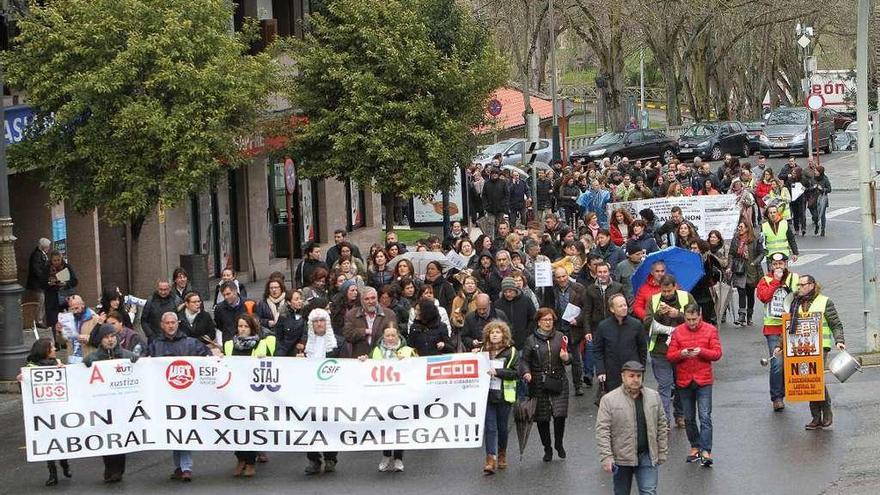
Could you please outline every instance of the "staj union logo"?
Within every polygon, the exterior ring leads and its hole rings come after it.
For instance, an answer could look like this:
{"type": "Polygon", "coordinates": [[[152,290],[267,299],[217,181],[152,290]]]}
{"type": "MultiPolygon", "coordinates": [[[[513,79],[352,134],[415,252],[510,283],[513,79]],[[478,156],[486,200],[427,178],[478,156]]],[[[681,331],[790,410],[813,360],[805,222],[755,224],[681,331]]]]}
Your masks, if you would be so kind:
{"type": "Polygon", "coordinates": [[[249,387],[256,392],[260,392],[265,389],[271,392],[275,392],[279,391],[281,387],[280,382],[280,370],[273,368],[271,361],[266,360],[260,362],[259,367],[252,370],[253,382],[249,387]]]}

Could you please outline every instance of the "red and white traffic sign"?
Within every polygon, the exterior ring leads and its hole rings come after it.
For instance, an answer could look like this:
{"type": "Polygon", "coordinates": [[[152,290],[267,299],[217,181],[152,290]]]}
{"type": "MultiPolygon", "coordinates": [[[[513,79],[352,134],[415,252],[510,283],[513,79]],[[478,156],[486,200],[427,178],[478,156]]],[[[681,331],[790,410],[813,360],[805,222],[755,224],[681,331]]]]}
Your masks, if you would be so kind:
{"type": "Polygon", "coordinates": [[[497,117],[501,113],[502,107],[501,102],[497,99],[493,99],[489,101],[487,110],[492,117],[497,117]]]}
{"type": "Polygon", "coordinates": [[[807,97],[806,106],[813,111],[817,111],[825,106],[825,100],[823,96],[819,94],[813,94],[807,97]]]}

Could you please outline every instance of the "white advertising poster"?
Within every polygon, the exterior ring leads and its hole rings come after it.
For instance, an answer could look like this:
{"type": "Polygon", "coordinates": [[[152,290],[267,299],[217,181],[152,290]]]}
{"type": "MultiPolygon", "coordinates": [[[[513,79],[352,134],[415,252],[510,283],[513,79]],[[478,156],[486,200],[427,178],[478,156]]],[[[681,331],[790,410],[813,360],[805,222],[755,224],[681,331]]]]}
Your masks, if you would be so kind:
{"type": "Polygon", "coordinates": [[[311,179],[298,180],[300,197],[301,231],[301,241],[304,243],[315,240],[314,217],[312,189],[312,184],[311,179]]]}
{"type": "MultiPolygon", "coordinates": [[[[424,199],[416,197],[413,198],[413,216],[415,224],[424,223],[439,223],[443,222],[443,212],[442,191],[436,191],[429,197],[424,199]]],[[[449,192],[449,209],[450,221],[459,221],[463,219],[463,197],[461,183],[461,173],[457,171],[453,187],[449,192]]]]}
{"type": "Polygon", "coordinates": [[[411,449],[472,448],[481,447],[489,380],[487,355],[466,353],[432,357],[384,360],[224,357],[190,357],[144,358],[132,363],[126,360],[100,361],[89,367],[79,364],[62,367],[23,367],[22,397],[28,461],[86,457],[149,450],[181,450],[338,451],[411,449]]]}
{"type": "Polygon", "coordinates": [[[350,211],[349,221],[353,229],[363,226],[363,211],[361,203],[360,188],[358,184],[355,181],[349,180],[350,211]]]}
{"type": "Polygon", "coordinates": [[[661,225],[670,218],[671,210],[674,206],[679,206],[682,210],[685,219],[693,223],[696,227],[701,238],[705,238],[711,230],[718,230],[724,239],[732,239],[740,216],[740,210],[736,204],[736,196],[731,194],[713,195],[657,198],[623,202],[608,203],[608,217],[612,219],[612,213],[615,209],[623,207],[628,209],[634,218],[638,216],[638,212],[646,208],[652,209],[657,218],[657,227],[661,225]]]}

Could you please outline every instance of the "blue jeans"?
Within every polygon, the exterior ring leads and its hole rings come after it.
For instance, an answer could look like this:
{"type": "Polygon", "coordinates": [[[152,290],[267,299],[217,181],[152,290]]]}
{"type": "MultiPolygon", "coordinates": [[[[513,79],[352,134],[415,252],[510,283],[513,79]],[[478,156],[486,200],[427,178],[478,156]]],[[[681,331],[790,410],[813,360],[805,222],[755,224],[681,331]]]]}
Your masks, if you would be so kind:
{"type": "Polygon", "coordinates": [[[683,405],[687,437],[692,448],[711,453],[712,449],[712,421],[711,417],[712,403],[712,385],[698,386],[694,381],[689,386],[678,390],[683,405]],[[697,411],[699,416],[699,428],[696,421],[697,411]]]}
{"type": "Polygon", "coordinates": [[[666,417],[668,421],[673,421],[674,417],[681,417],[683,414],[679,395],[675,393],[675,376],[674,369],[665,356],[651,354],[652,369],[658,384],[657,390],[660,395],[666,417]]]}
{"type": "Polygon", "coordinates": [[[182,471],[192,471],[193,466],[192,455],[191,451],[183,451],[175,450],[172,452],[173,456],[173,462],[176,469],[180,469],[182,471]]]}
{"type": "MultiPolygon", "coordinates": [[[[783,373],[783,359],[781,354],[770,360],[769,383],[771,401],[782,400],[785,396],[783,373]]],[[[781,345],[781,335],[766,335],[769,353],[771,354],[775,348],[781,345]]]]}
{"type": "Polygon", "coordinates": [[[595,366],[593,362],[593,345],[592,341],[590,341],[585,343],[584,351],[582,356],[583,364],[583,376],[592,379],[595,370],[595,366]]]}
{"type": "Polygon", "coordinates": [[[499,450],[506,451],[508,443],[508,432],[509,418],[511,410],[511,404],[506,402],[492,404],[494,403],[487,403],[485,422],[485,448],[487,455],[497,455],[499,450]]]}
{"type": "Polygon", "coordinates": [[[658,483],[658,473],[657,466],[653,465],[649,451],[639,455],[639,462],[638,466],[617,466],[617,470],[613,475],[613,491],[614,495],[629,495],[631,490],[633,474],[635,476],[640,495],[655,495],[658,483]]]}

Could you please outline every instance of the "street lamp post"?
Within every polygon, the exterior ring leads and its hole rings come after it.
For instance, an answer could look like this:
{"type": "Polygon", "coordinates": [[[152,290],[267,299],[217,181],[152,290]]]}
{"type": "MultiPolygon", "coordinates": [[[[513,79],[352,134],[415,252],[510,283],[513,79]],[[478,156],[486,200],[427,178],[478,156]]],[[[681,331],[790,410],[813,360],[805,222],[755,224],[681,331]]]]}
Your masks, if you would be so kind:
{"type": "Polygon", "coordinates": [[[876,255],[874,248],[874,228],[872,203],[873,183],[869,155],[868,88],[868,25],[871,8],[871,0],[859,0],[858,5],[856,57],[856,93],[858,145],[857,152],[859,175],[862,256],[864,320],[866,336],[866,349],[870,352],[877,351],[880,346],[880,326],[878,308],[876,255]]]}
{"type": "Polygon", "coordinates": [[[557,93],[557,77],[556,54],[556,39],[554,13],[554,0],[548,0],[548,15],[551,43],[550,54],[551,76],[551,82],[552,116],[552,156],[554,161],[561,159],[561,139],[559,133],[559,125],[558,118],[559,110],[557,107],[558,100],[557,93]]]}
{"type": "MultiPolygon", "coordinates": [[[[0,140],[0,380],[12,380],[18,373],[28,351],[23,342],[23,330],[21,311],[21,297],[23,290],[17,280],[17,270],[14,246],[13,222],[11,217],[9,196],[8,175],[6,156],[6,140],[3,136],[0,140]]],[[[5,111],[3,97],[3,72],[0,66],[0,122],[5,122],[5,111]]]]}

